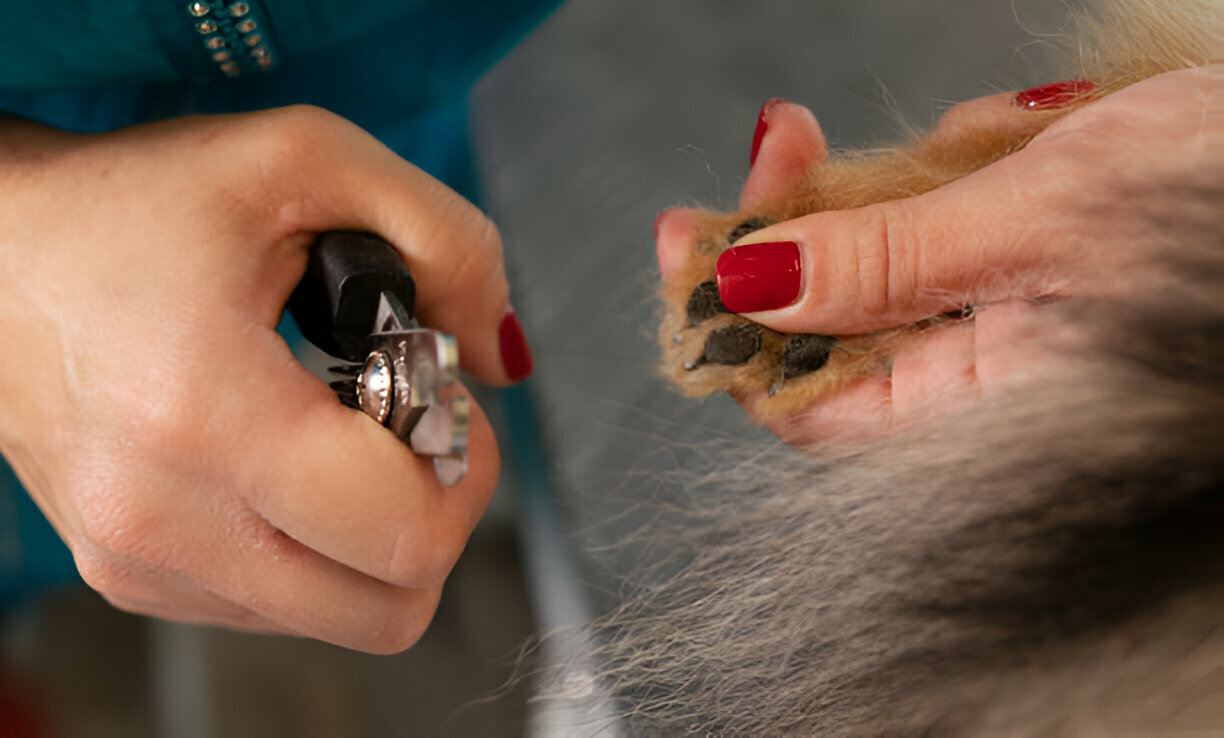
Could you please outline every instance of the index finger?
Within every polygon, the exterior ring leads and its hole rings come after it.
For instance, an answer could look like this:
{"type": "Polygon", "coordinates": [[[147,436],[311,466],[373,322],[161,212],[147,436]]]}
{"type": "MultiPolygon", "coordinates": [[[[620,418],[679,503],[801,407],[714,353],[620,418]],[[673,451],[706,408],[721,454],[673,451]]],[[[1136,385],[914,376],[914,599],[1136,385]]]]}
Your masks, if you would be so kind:
{"type": "Polygon", "coordinates": [[[329,230],[361,230],[376,233],[397,248],[413,276],[417,290],[417,311],[422,323],[457,337],[463,369],[482,381],[499,385],[521,380],[530,372],[530,354],[522,334],[508,331],[507,321],[517,326],[510,303],[500,237],[494,224],[476,207],[436,179],[394,154],[370,135],[340,117],[315,108],[292,108],[258,119],[269,130],[256,139],[273,139],[275,144],[254,148],[252,155],[272,158],[267,168],[279,173],[270,184],[277,189],[273,200],[283,203],[276,226],[284,237],[307,235],[329,230]]]}
{"type": "Polygon", "coordinates": [[[469,471],[457,485],[445,488],[437,479],[431,457],[415,455],[399,438],[365,414],[340,405],[329,391],[303,370],[300,375],[282,383],[282,389],[264,398],[249,398],[246,411],[259,414],[265,431],[260,439],[237,437],[234,454],[248,505],[279,530],[322,555],[369,576],[400,587],[427,587],[442,583],[491,498],[498,478],[499,458],[491,428],[478,406],[473,402],[469,434],[469,471]]]}

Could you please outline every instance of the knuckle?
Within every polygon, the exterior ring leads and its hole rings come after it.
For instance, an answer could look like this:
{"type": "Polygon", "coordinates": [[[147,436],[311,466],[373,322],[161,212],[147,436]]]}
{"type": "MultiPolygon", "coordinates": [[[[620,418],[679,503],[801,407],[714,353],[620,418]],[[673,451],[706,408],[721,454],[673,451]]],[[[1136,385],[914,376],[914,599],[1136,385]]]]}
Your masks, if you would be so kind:
{"type": "Polygon", "coordinates": [[[502,243],[498,228],[486,215],[473,205],[457,196],[446,205],[437,222],[455,228],[456,242],[464,245],[463,250],[452,263],[449,276],[450,284],[487,285],[501,279],[502,269],[501,263],[502,243]]]}
{"type": "Polygon", "coordinates": [[[343,119],[333,113],[315,106],[300,104],[267,111],[257,119],[255,132],[249,136],[252,157],[259,162],[262,170],[270,176],[279,177],[291,173],[300,174],[302,168],[314,161],[320,148],[320,139],[334,135],[340,128],[343,119]]]}
{"type": "MultiPolygon", "coordinates": [[[[973,135],[983,128],[998,127],[998,115],[993,115],[1000,106],[996,98],[979,98],[956,104],[943,112],[931,133],[931,139],[939,141],[951,141],[967,135],[973,135]]],[[[1010,95],[1003,95],[1009,99],[1002,105],[1011,106],[1010,95]]]]}
{"type": "Polygon", "coordinates": [[[486,288],[494,286],[503,281],[499,250],[473,248],[464,255],[456,265],[453,277],[456,283],[466,284],[486,288]]]}
{"type": "Polygon", "coordinates": [[[876,294],[880,312],[911,309],[919,290],[921,275],[920,263],[924,254],[923,233],[914,222],[911,211],[902,207],[887,207],[881,210],[881,235],[879,241],[879,256],[876,294]]]}
{"type": "Polygon", "coordinates": [[[106,593],[107,592],[97,591],[109,605],[118,610],[136,615],[148,615],[148,608],[143,607],[134,601],[127,598],[106,593]]]}
{"type": "Polygon", "coordinates": [[[473,242],[477,244],[484,250],[496,253],[501,253],[502,243],[499,230],[494,222],[482,211],[472,205],[470,209],[470,216],[469,226],[472,231],[473,242]]]}
{"type": "Polygon", "coordinates": [[[386,568],[385,581],[400,587],[416,587],[438,585],[448,576],[462,549],[462,544],[456,545],[450,536],[431,534],[423,529],[403,526],[396,535],[386,568]]]}
{"type": "Polygon", "coordinates": [[[419,306],[424,320],[461,331],[486,322],[495,308],[499,313],[504,309],[509,289],[504,270],[500,235],[494,223],[472,204],[452,193],[435,212],[428,225],[421,223],[408,240],[416,246],[419,254],[428,254],[430,277],[427,283],[419,282],[419,306]],[[455,301],[456,290],[476,295],[475,299],[455,301]]]}
{"type": "Polygon", "coordinates": [[[275,135],[293,137],[310,136],[330,127],[343,118],[325,109],[311,104],[294,104],[267,111],[267,119],[272,125],[270,132],[275,135]]]}
{"type": "Polygon", "coordinates": [[[68,489],[79,520],[72,535],[73,542],[85,551],[84,557],[90,565],[102,564],[97,558],[106,556],[150,561],[157,545],[165,539],[163,515],[153,506],[143,503],[145,491],[137,474],[113,461],[104,463],[82,464],[67,472],[68,489]]]}
{"type": "Polygon", "coordinates": [[[144,457],[163,458],[183,450],[194,450],[198,445],[197,439],[201,432],[201,422],[182,407],[141,408],[133,414],[131,424],[136,431],[133,435],[132,443],[137,451],[144,457]]]}
{"type": "MultiPolygon", "coordinates": [[[[135,591],[130,567],[126,566],[115,556],[104,551],[88,547],[75,555],[75,562],[81,578],[89,587],[105,597],[113,604],[130,600],[135,591]]],[[[115,605],[125,609],[122,605],[115,605]]]]}
{"type": "MultiPolygon", "coordinates": [[[[215,359],[194,351],[186,352],[175,351],[166,361],[175,367],[152,381],[148,374],[136,374],[122,380],[122,384],[111,395],[114,418],[120,420],[124,457],[158,465],[176,461],[181,457],[200,459],[201,444],[210,436],[208,428],[216,419],[217,407],[200,399],[217,395],[215,388],[208,386],[216,382],[212,365],[215,359]],[[158,387],[155,394],[150,394],[150,385],[158,387]]],[[[137,481],[143,476],[129,464],[137,481]]],[[[119,452],[112,445],[106,447],[113,453],[119,452]]]]}
{"type": "Polygon", "coordinates": [[[889,262],[895,231],[891,217],[886,209],[881,208],[872,212],[873,222],[855,230],[854,267],[857,280],[858,304],[866,313],[878,315],[887,309],[889,262]]]}
{"type": "Polygon", "coordinates": [[[202,470],[201,461],[214,455],[215,449],[209,451],[210,439],[198,420],[182,412],[146,413],[130,419],[129,432],[122,440],[122,452],[110,448],[98,463],[83,468],[76,485],[82,498],[82,507],[87,507],[91,520],[100,526],[123,527],[138,527],[147,532],[156,521],[146,519],[152,510],[141,502],[157,493],[155,485],[178,484],[202,470]]]}
{"type": "MultiPolygon", "coordinates": [[[[114,556],[128,558],[145,558],[151,540],[156,540],[157,526],[149,515],[138,512],[134,506],[122,504],[107,504],[111,500],[94,497],[87,506],[81,506],[83,543],[97,550],[114,556]]],[[[113,497],[107,494],[105,498],[113,497]]]]}
{"type": "MultiPolygon", "coordinates": [[[[390,608],[386,620],[383,625],[372,637],[366,645],[366,650],[372,653],[387,655],[403,652],[417,643],[424,634],[437,608],[437,596],[435,592],[426,602],[415,596],[407,598],[406,602],[397,607],[390,608]]],[[[404,593],[413,596],[421,593],[404,593]]]]}

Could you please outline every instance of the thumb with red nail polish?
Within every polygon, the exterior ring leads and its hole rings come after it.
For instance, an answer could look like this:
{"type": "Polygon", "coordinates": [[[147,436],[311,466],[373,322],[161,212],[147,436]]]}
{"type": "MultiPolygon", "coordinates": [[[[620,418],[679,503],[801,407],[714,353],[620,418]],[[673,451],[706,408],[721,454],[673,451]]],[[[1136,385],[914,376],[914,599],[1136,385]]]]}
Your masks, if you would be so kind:
{"type": "Polygon", "coordinates": [[[744,313],[773,310],[787,306],[796,300],[802,287],[800,253],[798,245],[793,241],[749,244],[731,248],[721,254],[716,265],[717,285],[724,308],[735,313],[744,313]]]}

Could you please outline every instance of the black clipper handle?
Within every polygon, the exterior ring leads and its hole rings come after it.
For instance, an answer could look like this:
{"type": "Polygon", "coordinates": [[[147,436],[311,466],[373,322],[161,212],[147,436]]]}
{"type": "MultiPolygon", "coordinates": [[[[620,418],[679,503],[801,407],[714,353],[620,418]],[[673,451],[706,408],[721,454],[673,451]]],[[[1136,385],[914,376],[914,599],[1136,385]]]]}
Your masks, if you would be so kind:
{"type": "Polygon", "coordinates": [[[399,300],[407,317],[413,317],[415,298],[415,285],[398,251],[383,239],[368,232],[332,231],[321,234],[312,246],[307,271],[289,299],[288,308],[304,336],[316,346],[330,355],[356,362],[364,361],[370,350],[370,338],[378,311],[380,295],[384,293],[399,300]]]}

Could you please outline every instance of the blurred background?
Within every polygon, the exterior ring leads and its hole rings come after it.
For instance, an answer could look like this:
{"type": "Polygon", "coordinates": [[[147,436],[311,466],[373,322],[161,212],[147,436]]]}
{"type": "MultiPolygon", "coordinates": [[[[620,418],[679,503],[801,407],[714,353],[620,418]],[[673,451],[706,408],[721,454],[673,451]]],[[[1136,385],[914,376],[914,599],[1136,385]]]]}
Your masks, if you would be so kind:
{"type": "MultiPolygon", "coordinates": [[[[545,703],[529,702],[530,679],[506,686],[524,642],[534,634],[580,622],[614,603],[639,554],[618,544],[654,514],[659,472],[700,468],[710,462],[706,440],[764,436],[723,397],[694,402],[673,394],[655,375],[653,216],[676,203],[731,208],[747,171],[749,146],[759,106],[770,97],[785,97],[813,108],[833,149],[885,145],[903,139],[908,126],[927,127],[951,102],[1055,80],[1073,66],[1056,41],[1066,22],[1063,0],[819,0],[618,0],[570,0],[483,79],[474,91],[472,129],[486,208],[502,229],[516,307],[535,351],[536,373],[523,389],[481,395],[503,438],[506,469],[496,500],[450,579],[437,618],[420,644],[399,657],[370,657],[315,643],[159,623],[117,612],[83,587],[60,588],[6,612],[0,622],[0,735],[11,736],[488,736],[617,734],[606,715],[575,726],[545,703]]],[[[547,646],[532,659],[582,658],[547,646]]]]}

